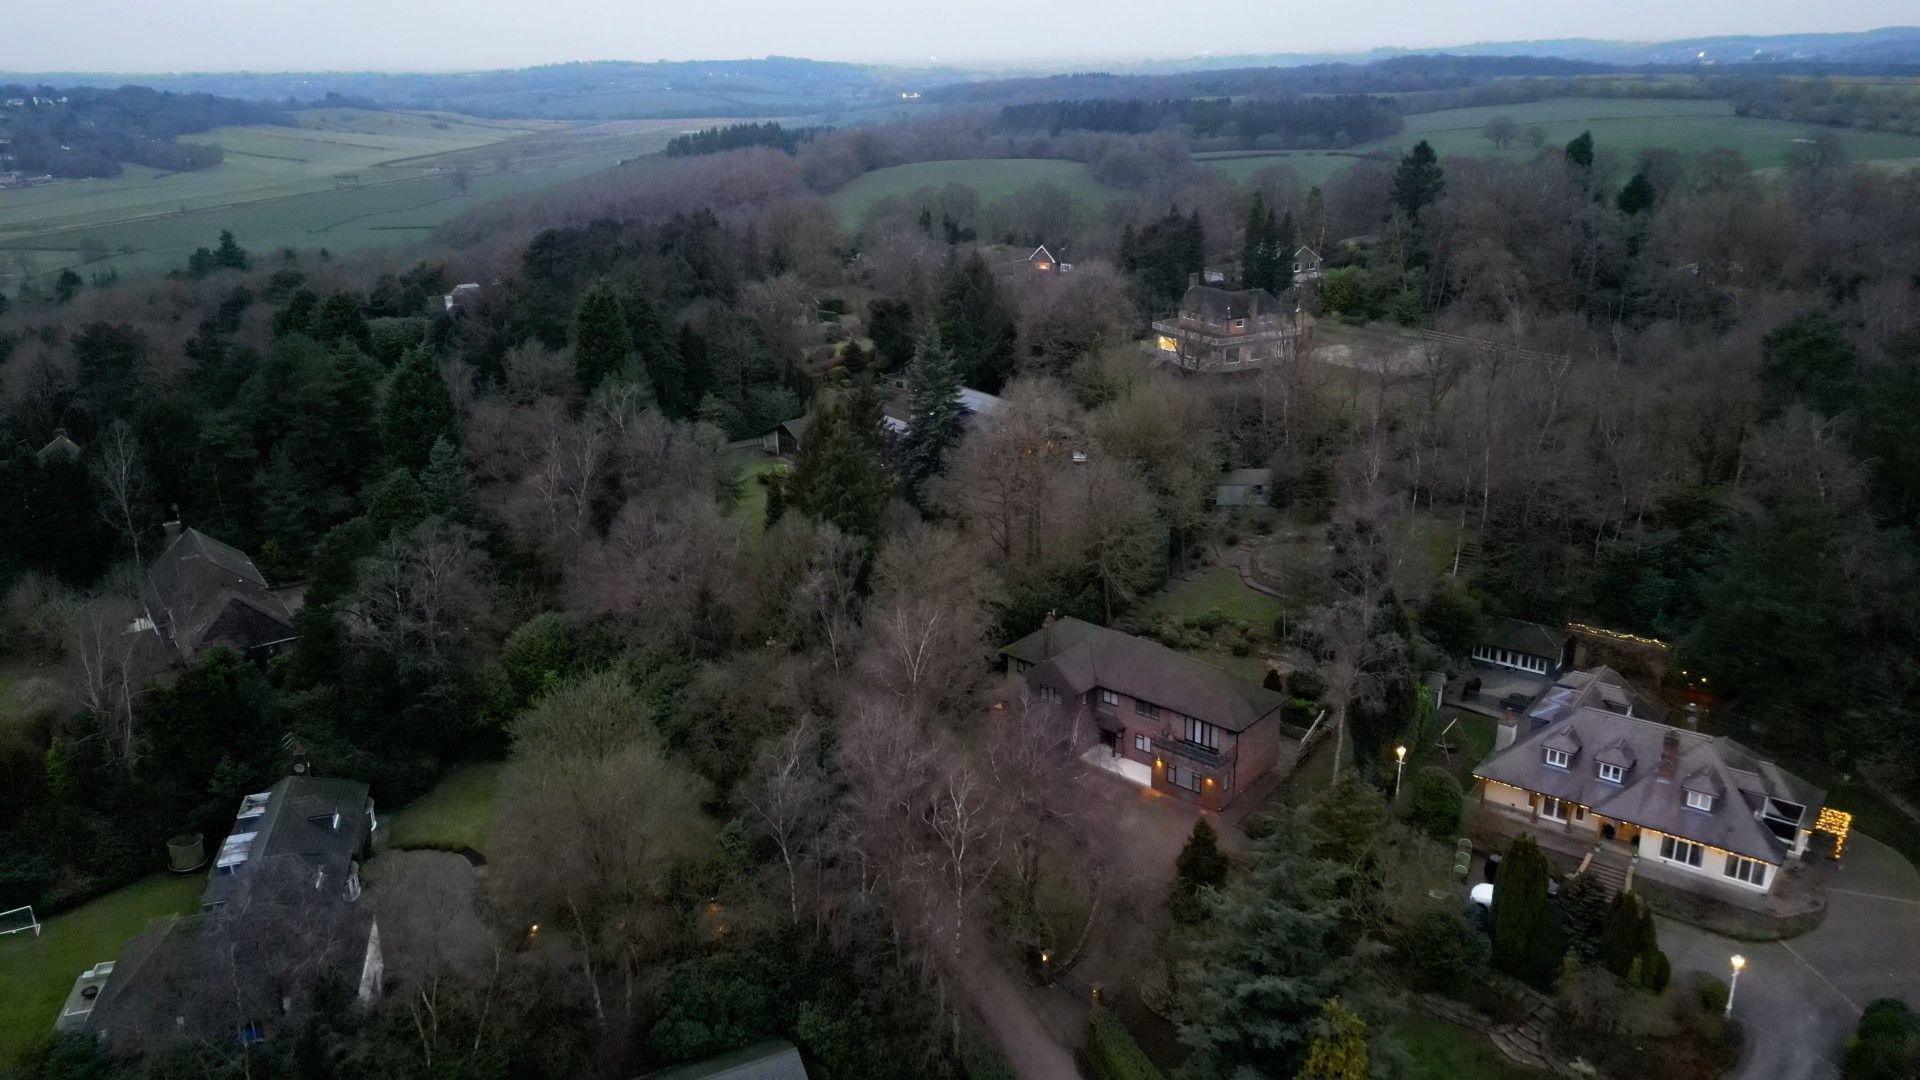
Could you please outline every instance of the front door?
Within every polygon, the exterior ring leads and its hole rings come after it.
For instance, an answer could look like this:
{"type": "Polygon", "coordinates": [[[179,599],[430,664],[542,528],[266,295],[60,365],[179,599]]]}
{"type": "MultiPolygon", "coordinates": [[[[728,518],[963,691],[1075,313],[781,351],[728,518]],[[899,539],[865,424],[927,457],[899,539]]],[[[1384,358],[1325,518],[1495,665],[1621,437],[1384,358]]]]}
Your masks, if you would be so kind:
{"type": "Polygon", "coordinates": [[[1119,741],[1120,733],[1102,729],[1099,733],[1100,741],[1109,751],[1112,756],[1119,756],[1119,741]]]}

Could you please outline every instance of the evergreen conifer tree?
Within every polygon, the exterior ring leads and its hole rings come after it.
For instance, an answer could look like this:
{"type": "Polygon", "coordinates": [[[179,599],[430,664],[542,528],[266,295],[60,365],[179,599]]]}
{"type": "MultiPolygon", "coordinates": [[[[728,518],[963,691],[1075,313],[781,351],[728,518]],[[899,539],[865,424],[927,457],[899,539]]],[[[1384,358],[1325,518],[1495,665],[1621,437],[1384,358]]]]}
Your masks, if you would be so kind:
{"type": "Polygon", "coordinates": [[[881,520],[891,493],[891,480],[881,452],[879,402],[871,387],[862,385],[834,396],[822,406],[810,426],[784,490],[784,505],[837,527],[846,533],[872,539],[879,535],[881,520]]]}
{"type": "Polygon", "coordinates": [[[589,287],[582,295],[575,309],[570,335],[577,386],[583,394],[589,394],[608,377],[622,371],[627,365],[634,350],[631,330],[619,294],[610,284],[603,281],[589,287]]]}
{"type": "Polygon", "coordinates": [[[417,348],[409,351],[388,379],[380,410],[381,439],[389,464],[413,472],[424,468],[435,444],[442,439],[458,444],[460,436],[457,412],[437,362],[425,349],[417,348]]]}
{"type": "Polygon", "coordinates": [[[1241,279],[1243,289],[1269,289],[1275,240],[1272,234],[1272,220],[1261,193],[1256,188],[1250,202],[1241,251],[1241,279]]]}
{"type": "Polygon", "coordinates": [[[470,473],[457,448],[449,439],[442,437],[432,445],[425,468],[420,473],[420,485],[428,513],[465,525],[475,525],[479,519],[478,506],[470,473]]]}
{"type": "Polygon", "coordinates": [[[957,361],[936,330],[923,338],[908,370],[909,426],[901,441],[902,476],[910,492],[920,498],[927,482],[944,471],[950,455],[964,433],[965,409],[959,397],[961,388],[957,361]]]}
{"type": "Polygon", "coordinates": [[[1437,200],[1444,188],[1444,173],[1430,144],[1423,138],[1401,160],[1393,185],[1393,201],[1410,222],[1417,222],[1423,210],[1437,200]]]}
{"type": "Polygon", "coordinates": [[[1298,1080],[1366,1080],[1369,1076],[1369,1062],[1365,1020],[1344,1008],[1338,997],[1327,1000],[1323,1005],[1319,1021],[1319,1030],[1309,1047],[1306,1063],[1298,1075],[1298,1080]]]}
{"type": "Polygon", "coordinates": [[[1522,977],[1531,975],[1541,942],[1547,931],[1547,891],[1550,869],[1545,856],[1533,838],[1524,834],[1514,839],[1501,863],[1491,911],[1492,962],[1498,968],[1522,977]]]}
{"type": "Polygon", "coordinates": [[[1013,317],[1000,295],[990,269],[982,255],[976,250],[950,267],[939,294],[935,321],[942,343],[953,352],[964,384],[991,392],[999,389],[1014,369],[1016,331],[1013,317]]]}

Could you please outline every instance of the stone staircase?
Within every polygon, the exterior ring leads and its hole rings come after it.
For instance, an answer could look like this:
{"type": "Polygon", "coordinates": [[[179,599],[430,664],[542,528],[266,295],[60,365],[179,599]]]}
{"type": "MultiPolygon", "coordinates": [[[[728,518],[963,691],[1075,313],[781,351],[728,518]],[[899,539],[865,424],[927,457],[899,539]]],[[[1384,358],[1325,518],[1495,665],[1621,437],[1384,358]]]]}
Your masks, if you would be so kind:
{"type": "Polygon", "coordinates": [[[1607,886],[1610,895],[1629,890],[1634,874],[1634,857],[1614,844],[1602,842],[1597,844],[1580,863],[1579,870],[1589,873],[1607,886]]]}
{"type": "Polygon", "coordinates": [[[1553,1075],[1566,1076],[1571,1071],[1566,1063],[1553,1054],[1548,1047],[1547,1028],[1555,1020],[1555,1011],[1550,1004],[1542,1003],[1537,1005],[1523,1023],[1495,1028],[1489,1034],[1489,1038],[1502,1053],[1518,1064],[1553,1075]]]}

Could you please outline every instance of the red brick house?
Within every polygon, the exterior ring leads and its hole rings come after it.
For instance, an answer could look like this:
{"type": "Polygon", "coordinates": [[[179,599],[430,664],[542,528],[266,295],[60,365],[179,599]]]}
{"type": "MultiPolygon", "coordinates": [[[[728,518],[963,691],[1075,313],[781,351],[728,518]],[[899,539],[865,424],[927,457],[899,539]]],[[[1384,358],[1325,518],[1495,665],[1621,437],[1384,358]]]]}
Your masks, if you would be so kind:
{"type": "Polygon", "coordinates": [[[1219,810],[1285,760],[1291,764],[1300,744],[1282,721],[1285,696],[1151,641],[1075,619],[1050,617],[1041,629],[1003,648],[1012,673],[1022,679],[1031,704],[1053,710],[1072,746],[1087,747],[1096,763],[1135,782],[1219,810]]]}

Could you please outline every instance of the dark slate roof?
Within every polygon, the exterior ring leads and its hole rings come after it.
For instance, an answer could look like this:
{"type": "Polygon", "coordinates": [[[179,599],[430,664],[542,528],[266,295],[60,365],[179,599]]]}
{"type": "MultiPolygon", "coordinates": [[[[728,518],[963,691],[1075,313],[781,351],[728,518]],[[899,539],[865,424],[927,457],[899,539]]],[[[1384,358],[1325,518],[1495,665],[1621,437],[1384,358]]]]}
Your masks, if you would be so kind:
{"type": "Polygon", "coordinates": [[[183,530],[150,567],[144,589],[146,606],[157,633],[176,655],[187,660],[208,647],[225,644],[242,651],[294,637],[292,618],[284,603],[273,594],[252,560],[238,550],[191,528],[183,530]]]}
{"type": "Polygon", "coordinates": [[[312,872],[324,872],[324,881],[344,886],[373,825],[373,808],[367,784],[357,781],[294,775],[282,780],[262,796],[250,796],[243,802],[230,839],[245,848],[244,857],[228,873],[219,865],[230,849],[224,843],[214,865],[202,903],[209,906],[228,901],[260,867],[295,859],[312,872]],[[339,827],[335,828],[332,815],[340,813],[339,827]]]}
{"type": "Polygon", "coordinates": [[[1282,314],[1280,302],[1271,294],[1262,289],[1234,291],[1203,285],[1195,285],[1188,289],[1180,304],[1180,315],[1187,317],[1197,317],[1215,321],[1222,321],[1282,314]]]}
{"type": "Polygon", "coordinates": [[[790,1043],[781,1039],[771,1039],[756,1043],[695,1063],[650,1074],[642,1080],[808,1080],[808,1075],[797,1049],[790,1043]]]}
{"type": "Polygon", "coordinates": [[[1558,662],[1563,653],[1567,635],[1540,624],[1509,618],[1490,618],[1484,622],[1480,645],[1502,648],[1529,655],[1543,657],[1558,662]]]}
{"type": "Polygon", "coordinates": [[[1068,616],[1005,647],[1005,654],[1035,665],[1034,676],[1082,694],[1096,687],[1110,689],[1238,733],[1278,711],[1285,703],[1285,696],[1255,683],[1242,680],[1204,662],[1150,641],[1068,616]]]}
{"type": "Polygon", "coordinates": [[[70,461],[78,460],[82,455],[81,448],[68,437],[63,430],[56,432],[52,439],[36,452],[36,460],[42,465],[55,456],[70,461]]]}
{"type": "Polygon", "coordinates": [[[1800,810],[1795,827],[1811,829],[1826,794],[1730,739],[1667,725],[1647,716],[1616,673],[1601,667],[1590,672],[1570,672],[1541,695],[1522,722],[1523,730],[1512,745],[1491,755],[1476,768],[1475,776],[1585,805],[1595,813],[1775,864],[1783,861],[1792,841],[1771,830],[1759,817],[1770,804],[1778,811],[1800,810]],[[1711,812],[1686,807],[1686,789],[1718,794],[1711,812]],[[1622,784],[1599,779],[1598,762],[1626,766],[1622,784]],[[1544,750],[1569,748],[1572,760],[1565,769],[1547,765],[1544,750]],[[1670,737],[1674,766],[1671,776],[1660,775],[1670,737]]]}

